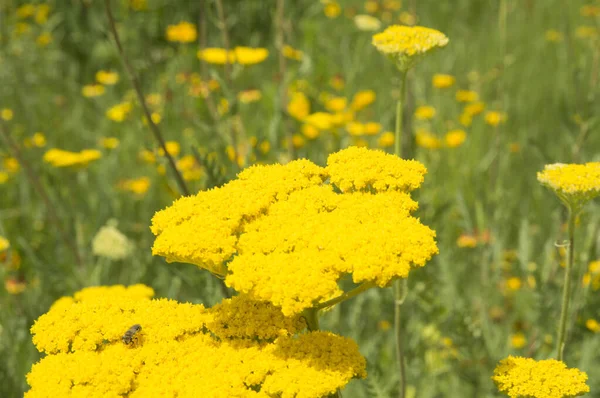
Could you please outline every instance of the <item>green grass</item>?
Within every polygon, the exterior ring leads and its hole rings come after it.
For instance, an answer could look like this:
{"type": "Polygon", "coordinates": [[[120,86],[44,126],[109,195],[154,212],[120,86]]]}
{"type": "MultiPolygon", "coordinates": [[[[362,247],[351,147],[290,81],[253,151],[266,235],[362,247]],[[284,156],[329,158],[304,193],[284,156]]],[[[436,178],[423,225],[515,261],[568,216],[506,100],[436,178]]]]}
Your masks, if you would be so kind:
{"type": "MultiPolygon", "coordinates": [[[[440,136],[458,124],[461,107],[454,99],[455,89],[475,89],[489,108],[507,113],[507,120],[494,131],[479,115],[467,130],[467,140],[460,148],[413,148],[414,157],[428,166],[427,180],[417,194],[420,221],[436,230],[440,254],[409,278],[410,293],[403,307],[408,380],[415,397],[499,397],[490,378],[497,361],[511,354],[543,358],[553,357],[562,286],[562,273],[555,243],[565,239],[566,212],[551,192],[536,182],[536,173],[547,163],[600,161],[598,62],[600,51],[599,39],[579,39],[574,32],[581,25],[598,26],[598,19],[580,16],[581,1],[458,0],[451,2],[403,2],[404,12],[414,3],[419,24],[441,30],[451,39],[448,46],[429,57],[409,73],[408,115],[420,104],[435,105],[438,115],[429,123],[412,121],[412,130],[422,126],[440,136]],[[458,236],[489,230],[491,241],[470,249],[456,246],[458,236]],[[449,73],[457,78],[456,86],[444,91],[431,86],[433,73],[449,73]],[[510,336],[521,331],[528,341],[523,348],[512,348],[510,336]],[[521,278],[522,288],[509,294],[504,287],[509,277],[521,278]],[[546,30],[559,30],[565,37],[559,43],[545,41],[546,30]],[[443,337],[451,338],[457,355],[450,355],[440,342],[443,337]],[[502,30],[501,5],[506,5],[506,28],[502,30]],[[506,262],[505,251],[516,251],[513,260],[506,262]],[[521,147],[517,153],[508,150],[513,142],[521,147]],[[535,287],[528,285],[528,278],[535,278],[535,287]]],[[[156,289],[157,296],[211,305],[222,299],[215,279],[191,264],[169,263],[150,254],[153,238],[148,226],[154,212],[167,206],[178,196],[175,181],[169,169],[165,177],[138,159],[139,150],[157,147],[137,105],[123,124],[105,118],[105,111],[129,95],[131,87],[110,36],[102,2],[51,2],[49,21],[42,26],[30,23],[31,32],[15,36],[17,0],[0,5],[0,108],[12,108],[15,116],[2,127],[20,144],[25,158],[40,179],[66,232],[84,259],[80,265],[60,237],[46,207],[21,169],[0,186],[0,236],[6,237],[23,261],[16,272],[0,262],[3,279],[23,278],[28,286],[19,296],[0,291],[0,396],[19,396],[27,389],[25,375],[39,356],[31,341],[29,327],[55,300],[87,286],[144,283],[156,289]],[[117,136],[121,144],[114,150],[101,149],[104,157],[80,171],[56,169],[41,161],[48,147],[75,150],[97,148],[100,137],[117,136]],[[135,243],[134,254],[127,260],[112,262],[93,256],[90,246],[95,233],[110,219],[116,219],[120,230],[135,243]],[[120,81],[98,98],[83,98],[81,88],[101,69],[119,71],[120,81]],[[141,198],[116,188],[119,180],[149,176],[153,184],[141,198]],[[47,138],[46,148],[25,148],[22,141],[40,130],[47,138]],[[42,49],[34,40],[43,31],[52,32],[53,42],[42,49]]],[[[183,155],[192,153],[192,147],[217,154],[218,179],[231,179],[239,169],[227,159],[229,115],[213,121],[204,99],[189,96],[187,86],[177,82],[177,73],[200,73],[195,44],[168,43],[164,34],[167,25],[186,20],[197,24],[200,2],[148,1],[148,11],[133,11],[114,1],[122,41],[147,93],[160,93],[163,99],[161,129],[166,139],[180,142],[183,155]]],[[[358,118],[382,123],[385,130],[393,130],[399,73],[371,44],[371,32],[360,32],[345,14],[349,10],[365,13],[362,1],[342,1],[342,14],[336,19],[325,18],[320,2],[287,1],[286,42],[306,53],[303,62],[287,60],[286,85],[300,78],[309,82],[313,110],[323,110],[317,95],[324,91],[350,97],[359,90],[373,89],[378,99],[358,118]],[[345,87],[337,93],[328,83],[336,74],[344,78],[345,87]]],[[[252,137],[272,143],[267,155],[255,150],[257,162],[275,162],[285,157],[283,126],[300,133],[300,124],[281,115],[278,102],[279,73],[274,36],[274,6],[267,2],[225,2],[232,45],[268,47],[271,55],[264,63],[237,70],[232,87],[226,87],[222,67],[209,67],[209,74],[223,85],[214,95],[217,102],[223,92],[261,89],[262,100],[237,107],[245,131],[239,134],[242,143],[252,137]]],[[[347,397],[394,396],[397,390],[393,329],[381,328],[380,321],[394,322],[392,289],[372,290],[326,313],[321,327],[355,339],[368,361],[369,379],[352,382],[343,393],[347,397]]],[[[597,291],[577,287],[575,291],[565,362],[588,372],[592,395],[600,386],[599,337],[584,326],[587,319],[599,319],[597,291]]],[[[600,258],[600,214],[597,200],[585,208],[577,228],[575,278],[578,287],[589,262],[600,258]]],[[[342,129],[338,140],[327,133],[298,150],[298,155],[323,164],[327,154],[354,142],[342,129]]],[[[208,46],[222,46],[213,2],[207,2],[208,46]]],[[[215,185],[214,177],[189,182],[192,192],[215,185]]],[[[2,140],[0,158],[13,156],[2,140]]],[[[377,147],[376,138],[369,138],[369,147],[377,147]]]]}

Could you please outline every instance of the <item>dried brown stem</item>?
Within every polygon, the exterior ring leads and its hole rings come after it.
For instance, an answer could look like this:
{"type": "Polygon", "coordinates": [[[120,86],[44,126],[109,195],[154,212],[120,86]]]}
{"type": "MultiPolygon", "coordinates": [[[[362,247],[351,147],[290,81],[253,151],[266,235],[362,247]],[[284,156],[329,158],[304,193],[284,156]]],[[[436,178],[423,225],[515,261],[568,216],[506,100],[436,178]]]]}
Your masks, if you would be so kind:
{"type": "Polygon", "coordinates": [[[122,46],[110,5],[110,0],[105,0],[105,6],[111,32],[122,61],[127,71],[130,81],[134,88],[139,102],[143,109],[148,124],[155,138],[159,143],[169,164],[175,175],[176,181],[181,191],[185,196],[189,195],[189,191],[185,182],[181,174],[177,168],[174,159],[167,150],[165,141],[156,123],[152,120],[150,111],[146,103],[144,95],[141,86],[133,68],[122,46]]]}

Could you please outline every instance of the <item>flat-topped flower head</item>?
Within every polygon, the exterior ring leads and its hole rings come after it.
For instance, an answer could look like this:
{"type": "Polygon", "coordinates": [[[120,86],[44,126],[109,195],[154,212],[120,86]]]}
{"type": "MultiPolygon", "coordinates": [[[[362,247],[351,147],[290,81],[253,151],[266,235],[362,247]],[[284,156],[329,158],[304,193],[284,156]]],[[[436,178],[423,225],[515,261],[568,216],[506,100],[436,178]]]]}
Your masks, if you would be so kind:
{"type": "Polygon", "coordinates": [[[396,278],[406,278],[411,270],[423,266],[438,251],[435,241],[435,233],[410,214],[418,208],[408,193],[421,185],[426,169],[421,163],[398,158],[380,151],[351,147],[330,156],[326,169],[305,160],[297,160],[286,165],[254,166],[241,172],[238,178],[221,187],[178,200],[170,207],[155,214],[151,228],[156,237],[153,254],[165,256],[167,260],[193,263],[224,278],[227,285],[258,300],[267,301],[280,308],[285,316],[292,316],[343,293],[337,282],[348,274],[355,283],[368,283],[383,287],[396,278]]]}
{"type": "Polygon", "coordinates": [[[568,398],[581,396],[590,391],[586,383],[587,374],[575,368],[568,368],[564,362],[552,359],[539,361],[529,358],[510,356],[500,362],[494,371],[493,379],[499,390],[512,398],[568,398]]]}
{"type": "Polygon", "coordinates": [[[584,204],[600,195],[600,162],[591,162],[584,164],[563,164],[559,163],[546,165],[543,171],[537,173],[537,179],[544,185],[552,189],[563,202],[574,211],[578,211],[584,204]]]}
{"type": "Polygon", "coordinates": [[[435,49],[444,47],[448,44],[449,40],[443,33],[434,29],[418,26],[413,27],[398,25],[389,26],[384,32],[373,35],[372,44],[382,53],[386,55],[395,62],[397,66],[401,71],[406,72],[411,68],[427,53],[435,49]]]}
{"type": "Polygon", "coordinates": [[[306,325],[300,316],[288,317],[270,303],[254,300],[246,295],[237,296],[211,308],[198,304],[181,303],[165,299],[132,298],[121,288],[104,287],[81,294],[107,292],[105,296],[91,296],[67,306],[54,306],[37,320],[32,328],[33,340],[39,351],[47,354],[33,366],[26,379],[31,388],[25,397],[72,396],[100,397],[106,396],[251,397],[296,396],[320,398],[344,387],[351,379],[366,376],[366,362],[359,352],[357,344],[352,340],[326,332],[310,332],[297,335],[306,325]],[[131,339],[124,338],[134,325],[131,339]],[[125,295],[110,295],[118,290],[125,295]]]}

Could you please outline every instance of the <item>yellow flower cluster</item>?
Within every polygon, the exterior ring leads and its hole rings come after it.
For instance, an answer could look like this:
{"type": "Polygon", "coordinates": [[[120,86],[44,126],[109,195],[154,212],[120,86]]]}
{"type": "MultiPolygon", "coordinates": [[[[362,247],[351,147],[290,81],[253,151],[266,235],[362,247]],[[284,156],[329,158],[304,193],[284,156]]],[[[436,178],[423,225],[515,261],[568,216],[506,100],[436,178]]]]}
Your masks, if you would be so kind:
{"type": "Polygon", "coordinates": [[[228,51],[222,48],[206,48],[202,50],[199,50],[197,54],[198,58],[212,64],[237,63],[241,65],[254,65],[263,62],[268,57],[269,53],[267,49],[263,48],[239,47],[235,47],[234,49],[228,51]]]}
{"type": "Polygon", "coordinates": [[[196,26],[191,23],[183,21],[178,24],[174,25],[168,25],[166,32],[166,37],[168,41],[175,42],[187,43],[195,41],[197,37],[196,26]]]}
{"type": "Polygon", "coordinates": [[[600,195],[600,162],[591,162],[584,164],[563,164],[559,163],[546,165],[543,171],[537,173],[537,180],[554,191],[560,199],[568,205],[572,205],[579,206],[592,199],[600,195]]]}
{"type": "Polygon", "coordinates": [[[589,392],[589,388],[586,384],[587,374],[575,368],[568,369],[565,363],[553,359],[536,361],[530,358],[510,356],[500,362],[494,371],[493,379],[500,391],[505,393],[512,398],[526,397],[535,398],[567,398],[579,396],[589,392]]]}
{"type": "Polygon", "coordinates": [[[284,315],[293,315],[342,293],[337,283],[344,275],[351,274],[355,283],[368,282],[384,287],[393,279],[407,277],[410,270],[424,265],[437,251],[434,232],[409,214],[418,207],[407,193],[419,187],[427,170],[420,162],[404,160],[380,151],[352,147],[329,156],[327,168],[322,168],[306,160],[297,160],[286,165],[254,166],[241,172],[239,178],[221,187],[178,200],[170,207],[155,214],[151,228],[156,237],[152,254],[165,256],[167,260],[192,263],[226,278],[226,283],[238,291],[250,294],[257,299],[269,301],[282,309],[284,315]]]}
{"type": "Polygon", "coordinates": [[[49,163],[55,167],[67,167],[76,166],[85,167],[92,161],[99,159],[101,156],[101,152],[97,150],[88,149],[78,152],[74,152],[57,149],[50,149],[45,153],[43,158],[45,162],[49,163]]]}
{"type": "Polygon", "coordinates": [[[419,57],[434,49],[443,47],[447,45],[449,40],[443,33],[434,29],[418,26],[413,27],[398,25],[394,25],[389,27],[381,33],[375,34],[372,41],[377,50],[391,58],[396,64],[400,70],[406,71],[412,67],[417,62],[419,57]]]}
{"type": "MultiPolygon", "coordinates": [[[[288,318],[269,303],[257,302],[244,295],[227,300],[211,309],[205,309],[202,305],[186,304],[166,299],[154,300],[112,295],[109,288],[103,296],[52,308],[38,319],[32,328],[35,346],[47,355],[34,366],[26,378],[31,388],[26,394],[26,398],[56,396],[115,396],[146,397],[173,396],[252,397],[289,396],[316,398],[328,395],[343,387],[353,378],[366,376],[366,363],[354,341],[326,332],[314,332],[293,336],[305,326],[299,317],[288,318]],[[135,324],[142,326],[133,336],[130,344],[123,341],[123,334],[135,324]]],[[[101,288],[94,288],[98,294],[101,288]]]]}

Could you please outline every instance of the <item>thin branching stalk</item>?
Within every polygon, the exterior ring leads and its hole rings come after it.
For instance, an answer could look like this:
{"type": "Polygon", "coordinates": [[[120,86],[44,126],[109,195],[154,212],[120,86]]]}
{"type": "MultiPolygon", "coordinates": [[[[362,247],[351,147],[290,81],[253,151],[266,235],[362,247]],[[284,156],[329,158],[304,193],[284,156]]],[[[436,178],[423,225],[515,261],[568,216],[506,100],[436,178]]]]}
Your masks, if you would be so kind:
{"type": "MultiPolygon", "coordinates": [[[[279,73],[280,80],[279,91],[279,106],[281,110],[281,114],[283,114],[286,108],[287,103],[286,70],[287,70],[286,59],[284,55],[283,49],[285,41],[284,31],[285,19],[284,21],[285,0],[277,0],[275,25],[276,31],[275,37],[276,43],[276,47],[278,51],[279,73]]],[[[286,138],[288,155],[289,160],[295,159],[296,155],[293,143],[293,136],[291,131],[288,127],[287,123],[289,119],[284,118],[282,122],[283,136],[286,138]]]]}
{"type": "MultiPolygon", "coordinates": [[[[225,81],[228,87],[227,88],[229,92],[233,92],[233,80],[231,70],[230,58],[231,48],[227,26],[227,22],[222,1],[220,0],[215,0],[219,22],[218,26],[221,33],[224,49],[226,54],[224,68],[225,81]]],[[[228,124],[228,133],[234,152],[234,160],[237,165],[238,151],[237,138],[235,130],[231,124],[228,124]]]]}
{"type": "Polygon", "coordinates": [[[22,154],[19,146],[15,140],[8,133],[3,123],[0,123],[0,133],[11,153],[17,160],[24,170],[28,181],[40,197],[44,203],[50,219],[55,225],[61,237],[65,244],[72,252],[76,262],[79,267],[83,267],[83,261],[76,244],[66,232],[57,213],[55,206],[50,199],[46,191],[37,174],[22,154]]]}
{"type": "MultiPolygon", "coordinates": [[[[200,9],[198,19],[198,47],[200,52],[207,47],[206,37],[207,39],[206,7],[205,0],[200,0],[200,9]]],[[[210,92],[210,90],[207,90],[207,94],[205,101],[210,114],[213,120],[218,120],[218,112],[210,92]]],[[[207,82],[208,78],[207,62],[200,56],[200,74],[203,82],[207,82]]]]}
{"type": "Polygon", "coordinates": [[[152,119],[151,114],[147,105],[145,99],[141,86],[133,68],[122,46],[117,30],[115,21],[111,9],[110,0],[105,0],[105,6],[111,32],[120,56],[128,74],[130,80],[135,90],[139,102],[143,109],[148,124],[154,136],[159,143],[169,164],[173,171],[178,185],[181,191],[185,196],[189,195],[189,191],[185,182],[181,174],[177,168],[174,159],[167,150],[165,141],[158,127],[152,119]]]}
{"type": "Polygon", "coordinates": [[[375,286],[376,285],[370,282],[365,282],[360,285],[356,288],[345,293],[335,298],[319,304],[314,307],[318,310],[324,309],[330,307],[354,297],[363,292],[375,286]]]}
{"type": "Polygon", "coordinates": [[[567,244],[568,250],[568,257],[565,270],[561,312],[558,330],[557,349],[557,356],[559,361],[563,361],[566,336],[567,323],[570,300],[571,292],[571,276],[574,260],[574,240],[575,220],[578,213],[570,206],[568,206],[568,240],[567,244]]]}
{"type": "Polygon", "coordinates": [[[403,131],[402,127],[403,121],[403,108],[405,104],[406,94],[406,86],[407,72],[402,71],[400,79],[400,97],[397,102],[396,111],[395,140],[395,153],[398,157],[402,157],[403,153],[403,131]]]}

